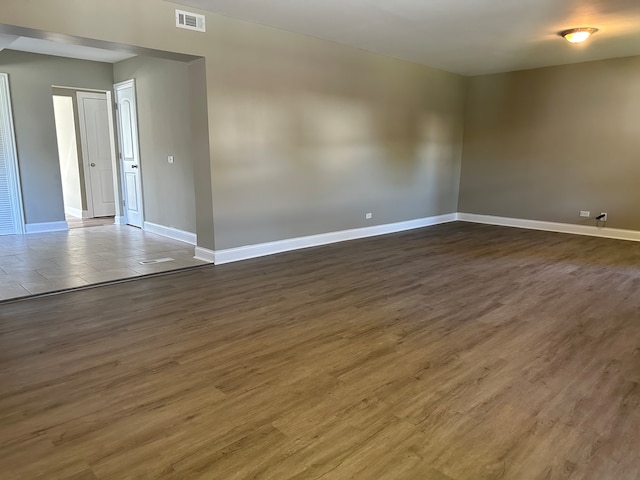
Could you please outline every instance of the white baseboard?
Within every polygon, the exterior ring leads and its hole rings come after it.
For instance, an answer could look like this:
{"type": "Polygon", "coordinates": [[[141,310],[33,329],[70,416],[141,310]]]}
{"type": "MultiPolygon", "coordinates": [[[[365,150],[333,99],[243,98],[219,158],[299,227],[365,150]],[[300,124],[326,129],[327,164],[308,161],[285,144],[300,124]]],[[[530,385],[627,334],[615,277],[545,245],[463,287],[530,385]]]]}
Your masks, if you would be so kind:
{"type": "Polygon", "coordinates": [[[117,225],[126,225],[125,218],[124,216],[115,216],[114,220],[114,224],[117,225]]]}
{"type": "Polygon", "coordinates": [[[195,258],[218,265],[295,250],[356,239],[393,233],[445,223],[459,221],[538,230],[584,235],[623,240],[640,241],[640,231],[629,230],[541,221],[463,213],[455,213],[389,224],[347,230],[282,240],[215,251],[201,247],[195,247],[195,258]]]}
{"type": "Polygon", "coordinates": [[[215,253],[213,250],[207,249],[203,247],[196,246],[195,251],[194,258],[210,263],[214,263],[215,259],[215,253]]]}
{"type": "Polygon", "coordinates": [[[59,221],[57,222],[53,222],[33,223],[25,225],[25,231],[27,234],[42,233],[51,232],[66,231],[69,229],[66,221],[59,221]]]}
{"type": "Polygon", "coordinates": [[[614,239],[636,241],[640,241],[640,231],[581,225],[542,221],[483,215],[463,213],[457,213],[457,220],[462,221],[486,224],[540,230],[572,234],[591,236],[614,239]]]}
{"type": "MultiPolygon", "coordinates": [[[[390,224],[339,231],[288,239],[265,243],[213,251],[213,261],[217,265],[289,251],[318,246],[356,239],[394,233],[444,223],[456,221],[456,213],[418,219],[390,224]]],[[[197,253],[195,258],[200,258],[197,253]]]]}
{"type": "Polygon", "coordinates": [[[189,232],[145,221],[142,228],[146,231],[193,245],[197,244],[196,234],[189,232]]]}
{"type": "Polygon", "coordinates": [[[72,216],[76,218],[89,218],[89,214],[87,210],[83,210],[72,207],[66,206],[64,207],[65,211],[65,214],[68,215],[72,216]]]}

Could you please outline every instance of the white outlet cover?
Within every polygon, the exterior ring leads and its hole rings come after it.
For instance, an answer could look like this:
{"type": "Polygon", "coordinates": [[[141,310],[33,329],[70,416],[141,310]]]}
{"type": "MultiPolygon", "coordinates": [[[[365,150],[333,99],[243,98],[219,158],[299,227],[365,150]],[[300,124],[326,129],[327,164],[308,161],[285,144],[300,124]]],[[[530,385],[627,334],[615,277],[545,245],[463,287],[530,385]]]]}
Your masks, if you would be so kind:
{"type": "Polygon", "coordinates": [[[580,216],[583,217],[590,217],[590,211],[580,211],[580,216]]]}
{"type": "Polygon", "coordinates": [[[371,219],[372,217],[372,213],[366,213],[365,218],[367,219],[371,219]]]}

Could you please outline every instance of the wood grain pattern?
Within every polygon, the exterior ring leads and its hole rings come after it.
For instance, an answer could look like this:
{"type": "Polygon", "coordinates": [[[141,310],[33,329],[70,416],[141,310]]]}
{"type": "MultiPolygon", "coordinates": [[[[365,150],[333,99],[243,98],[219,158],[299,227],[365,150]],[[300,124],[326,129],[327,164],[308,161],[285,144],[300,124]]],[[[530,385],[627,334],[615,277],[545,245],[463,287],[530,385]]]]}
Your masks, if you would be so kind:
{"type": "Polygon", "coordinates": [[[456,223],[400,234],[351,242],[58,295],[0,304],[0,470],[2,480],[257,479],[425,479],[429,480],[540,479],[639,479],[640,471],[640,244],[506,228],[456,223]]]}

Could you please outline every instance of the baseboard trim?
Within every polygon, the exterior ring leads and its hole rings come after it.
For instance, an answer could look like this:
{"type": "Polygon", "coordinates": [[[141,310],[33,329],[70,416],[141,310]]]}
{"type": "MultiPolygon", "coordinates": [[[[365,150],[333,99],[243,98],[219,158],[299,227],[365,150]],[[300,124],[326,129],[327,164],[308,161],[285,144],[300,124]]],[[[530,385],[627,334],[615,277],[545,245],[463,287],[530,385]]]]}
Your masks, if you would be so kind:
{"type": "Polygon", "coordinates": [[[640,241],[640,231],[629,230],[581,225],[542,221],[504,217],[464,213],[457,213],[457,220],[461,221],[502,226],[548,231],[605,238],[632,241],[640,241]]]}
{"type": "Polygon", "coordinates": [[[215,253],[213,250],[207,249],[203,247],[196,246],[195,251],[194,258],[200,260],[211,263],[215,263],[215,253]]]}
{"type": "Polygon", "coordinates": [[[400,232],[413,229],[455,221],[456,213],[423,218],[401,222],[346,230],[288,239],[215,251],[214,256],[214,263],[217,265],[280,253],[284,252],[329,244],[351,240],[400,232]]]}
{"type": "Polygon", "coordinates": [[[65,206],[65,214],[68,215],[72,216],[76,218],[83,218],[81,219],[89,218],[89,214],[87,210],[83,210],[71,207],[65,206]]]}
{"type": "Polygon", "coordinates": [[[54,232],[65,231],[69,230],[68,225],[66,221],[60,221],[54,222],[33,223],[25,225],[25,232],[28,234],[41,233],[54,232]]]}
{"type": "Polygon", "coordinates": [[[556,232],[623,240],[640,241],[640,231],[560,223],[465,213],[455,213],[412,220],[403,222],[332,232],[265,243],[220,250],[212,250],[196,246],[194,258],[213,263],[217,265],[240,261],[274,254],[357,239],[393,233],[456,221],[556,232]]]}
{"type": "Polygon", "coordinates": [[[150,222],[145,221],[143,225],[144,225],[144,230],[149,232],[193,245],[197,245],[197,238],[195,233],[185,231],[174,228],[161,225],[150,222]]]}

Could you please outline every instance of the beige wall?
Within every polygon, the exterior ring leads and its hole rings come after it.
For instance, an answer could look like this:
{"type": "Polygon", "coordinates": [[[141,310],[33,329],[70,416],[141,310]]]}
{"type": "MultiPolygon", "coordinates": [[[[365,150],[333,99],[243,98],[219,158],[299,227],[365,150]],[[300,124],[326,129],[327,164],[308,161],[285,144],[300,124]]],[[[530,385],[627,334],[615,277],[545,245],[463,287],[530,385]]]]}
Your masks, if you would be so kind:
{"type": "Polygon", "coordinates": [[[189,100],[191,120],[191,138],[194,162],[194,192],[196,200],[196,231],[199,247],[211,250],[215,249],[214,238],[213,209],[212,198],[210,150],[209,137],[206,68],[205,59],[202,58],[189,63],[189,100]]]}
{"type": "MultiPolygon", "coordinates": [[[[191,136],[201,142],[193,151],[195,221],[200,245],[218,249],[330,231],[399,221],[456,211],[584,224],[577,211],[609,212],[609,227],[640,229],[640,219],[633,210],[639,199],[635,180],[639,177],[638,154],[640,59],[628,58],[463,79],[459,76],[311,38],[208,14],[206,35],[174,28],[173,4],[154,0],[115,0],[110,2],[57,0],[16,2],[0,10],[0,23],[204,57],[188,69],[206,73],[206,85],[189,77],[189,98],[192,119],[194,110],[206,108],[207,136],[192,127],[191,136]],[[461,180],[459,176],[463,114],[464,122],[464,156],[461,180]],[[461,111],[466,83],[469,90],[466,112],[461,111]],[[364,221],[365,212],[374,212],[373,222],[364,221]]],[[[35,209],[29,207],[31,218],[44,218],[35,209]]]]}
{"type": "MultiPolygon", "coordinates": [[[[209,166],[213,190],[196,188],[196,209],[205,211],[212,206],[214,225],[197,226],[199,241],[220,249],[299,236],[412,219],[457,211],[464,87],[460,76],[307,37],[207,13],[207,34],[175,29],[174,4],[152,0],[115,0],[108,2],[56,0],[25,2],[15,0],[0,12],[0,22],[46,31],[202,56],[206,63],[209,140],[209,166]],[[373,212],[373,221],[365,221],[365,212],[373,212]]],[[[196,157],[196,171],[207,170],[196,157]]],[[[207,219],[207,213],[196,218],[198,223],[207,219]]]]}
{"type": "Polygon", "coordinates": [[[404,62],[305,38],[275,40],[268,36],[260,51],[255,45],[222,53],[209,77],[215,87],[209,117],[213,170],[213,191],[216,247],[223,248],[426,217],[457,211],[463,95],[463,83],[460,77],[404,62]],[[372,221],[364,220],[367,212],[373,213],[372,221]]]}
{"type": "Polygon", "coordinates": [[[529,219],[595,225],[594,220],[586,221],[579,217],[579,210],[590,210],[593,217],[601,211],[609,213],[608,227],[640,230],[640,217],[637,210],[640,200],[640,56],[579,64],[469,78],[459,210],[463,212],[529,219]]]}
{"type": "Polygon", "coordinates": [[[145,221],[190,232],[196,233],[194,182],[194,157],[191,138],[191,123],[189,97],[189,65],[186,63],[147,57],[137,57],[114,64],[114,81],[119,82],[135,78],[139,135],[140,163],[143,184],[145,221]],[[174,164],[168,164],[168,155],[174,156],[174,164]]]}
{"type": "Polygon", "coordinates": [[[109,90],[112,85],[112,68],[110,64],[54,57],[7,50],[2,50],[0,54],[0,71],[9,75],[18,157],[25,214],[27,224],[48,222],[65,221],[64,209],[52,97],[52,85],[61,85],[71,87],[109,90]]]}

